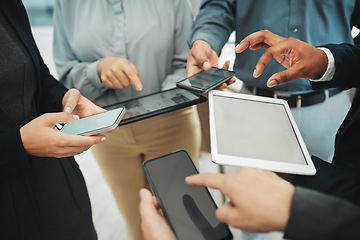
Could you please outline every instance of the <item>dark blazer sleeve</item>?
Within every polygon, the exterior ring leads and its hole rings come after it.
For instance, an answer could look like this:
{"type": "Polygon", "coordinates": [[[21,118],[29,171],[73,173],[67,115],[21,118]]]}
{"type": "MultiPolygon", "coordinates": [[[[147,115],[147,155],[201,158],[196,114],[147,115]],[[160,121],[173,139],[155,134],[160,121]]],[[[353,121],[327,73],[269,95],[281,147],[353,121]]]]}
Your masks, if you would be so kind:
{"type": "MultiPolygon", "coordinates": [[[[11,1],[0,1],[0,9],[5,16],[14,28],[23,44],[27,49],[32,59],[36,69],[37,77],[36,108],[39,115],[48,112],[56,112],[62,110],[62,98],[67,91],[66,87],[51,76],[47,67],[44,63],[37,48],[33,37],[25,8],[20,0],[13,0],[11,1]]],[[[27,155],[23,146],[20,134],[20,129],[9,129],[9,131],[4,132],[0,132],[0,150],[3,156],[7,157],[0,157],[0,177],[12,176],[26,173],[30,168],[29,156],[27,155]]]]}
{"type": "Polygon", "coordinates": [[[289,239],[305,239],[312,240],[325,239],[329,240],[336,239],[360,239],[360,208],[344,200],[299,187],[297,187],[294,194],[290,211],[290,217],[284,232],[284,238],[289,239]]]}
{"type": "Polygon", "coordinates": [[[328,48],[334,56],[336,70],[333,78],[331,81],[321,82],[310,82],[314,89],[337,88],[345,89],[354,88],[360,87],[359,69],[360,63],[360,44],[355,45],[347,44],[338,44],[340,45],[333,44],[329,44],[322,47],[328,48]]]}

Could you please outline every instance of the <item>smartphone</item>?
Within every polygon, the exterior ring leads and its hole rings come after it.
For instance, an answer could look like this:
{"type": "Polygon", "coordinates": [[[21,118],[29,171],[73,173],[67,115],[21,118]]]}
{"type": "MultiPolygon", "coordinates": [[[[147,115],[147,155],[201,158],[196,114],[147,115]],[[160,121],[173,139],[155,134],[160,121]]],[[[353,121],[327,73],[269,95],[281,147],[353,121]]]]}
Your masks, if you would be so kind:
{"type": "Polygon", "coordinates": [[[116,128],[120,122],[126,111],[124,107],[120,107],[112,110],[110,110],[82,118],[75,122],[70,122],[66,123],[61,127],[60,131],[76,135],[94,135],[108,131],[116,128]]]}
{"type": "Polygon", "coordinates": [[[152,159],[148,160],[143,163],[143,169],[156,197],[159,201],[162,211],[170,226],[178,239],[181,240],[195,239],[200,240],[224,240],[233,239],[232,235],[227,225],[216,218],[215,213],[217,207],[207,188],[198,186],[192,186],[185,183],[185,178],[198,172],[187,151],[185,150],[180,150],[152,159]]]}
{"type": "Polygon", "coordinates": [[[212,69],[206,71],[204,70],[198,73],[180,81],[176,83],[177,87],[197,92],[201,93],[205,93],[225,82],[235,75],[235,72],[223,69],[215,68],[210,68],[212,69]]]}

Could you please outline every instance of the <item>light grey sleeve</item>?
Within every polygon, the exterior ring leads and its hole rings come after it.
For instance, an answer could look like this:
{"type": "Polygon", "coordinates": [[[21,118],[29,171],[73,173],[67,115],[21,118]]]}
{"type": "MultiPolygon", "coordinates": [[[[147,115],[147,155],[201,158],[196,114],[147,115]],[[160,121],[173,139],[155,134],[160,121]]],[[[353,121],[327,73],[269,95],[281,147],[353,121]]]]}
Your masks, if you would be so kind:
{"type": "Polygon", "coordinates": [[[186,66],[187,58],[189,51],[189,47],[186,41],[191,28],[193,16],[192,11],[188,2],[181,0],[175,0],[174,3],[174,11],[176,15],[175,24],[174,50],[171,67],[171,73],[167,75],[162,85],[162,90],[165,90],[176,87],[176,82],[186,77],[186,66]]]}
{"type": "Polygon", "coordinates": [[[314,191],[299,187],[297,187],[292,200],[292,204],[290,212],[290,217],[284,233],[284,238],[289,239],[317,239],[325,239],[329,240],[334,239],[360,239],[360,208],[347,201],[314,191]]]}
{"type": "Polygon", "coordinates": [[[189,46],[191,46],[195,40],[201,39],[209,43],[214,50],[219,56],[221,50],[231,34],[235,27],[235,20],[236,0],[203,0],[201,5],[200,10],[192,27],[192,29],[188,39],[189,46]]]}
{"type": "Polygon", "coordinates": [[[57,0],[54,5],[54,29],[53,50],[53,54],[59,81],[69,88],[75,88],[81,91],[83,95],[91,100],[94,100],[103,94],[108,89],[101,81],[97,73],[97,67],[98,61],[90,62],[80,62],[75,55],[73,50],[68,40],[65,27],[67,23],[64,19],[60,2],[61,1],[57,0]]]}

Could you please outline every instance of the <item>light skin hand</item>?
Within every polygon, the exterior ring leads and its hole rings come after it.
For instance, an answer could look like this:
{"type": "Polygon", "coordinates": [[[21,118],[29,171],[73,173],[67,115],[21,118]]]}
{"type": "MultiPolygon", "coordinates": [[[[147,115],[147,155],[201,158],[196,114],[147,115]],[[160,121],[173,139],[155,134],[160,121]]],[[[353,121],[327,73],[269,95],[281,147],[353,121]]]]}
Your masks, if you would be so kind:
{"type": "Polygon", "coordinates": [[[102,82],[108,87],[114,89],[121,89],[130,85],[134,85],[137,91],[141,91],[143,88],[142,84],[139,78],[139,74],[137,69],[135,65],[128,60],[123,58],[115,57],[106,57],[99,62],[97,66],[97,72],[102,82]]]}
{"type": "MultiPolygon", "coordinates": [[[[209,70],[213,67],[218,67],[218,62],[219,60],[217,55],[210,45],[210,44],[203,40],[196,40],[193,44],[188,56],[186,70],[187,68],[187,77],[191,76],[203,70],[209,70]]],[[[235,78],[231,78],[231,79],[217,87],[216,89],[224,89],[229,85],[235,82],[235,78]]],[[[223,69],[229,69],[230,61],[226,61],[223,66],[223,69]]]]}
{"type": "Polygon", "coordinates": [[[44,157],[54,157],[58,158],[72,156],[83,152],[90,148],[94,144],[100,143],[105,140],[105,137],[101,135],[93,136],[87,136],[73,135],[61,132],[55,127],[56,123],[72,122],[78,120],[79,116],[64,112],[59,113],[49,113],[40,116],[20,128],[20,133],[25,151],[30,155],[44,157]]]}
{"type": "Polygon", "coordinates": [[[157,199],[151,194],[149,190],[145,189],[141,189],[139,195],[140,193],[140,203],[139,207],[141,220],[141,229],[145,240],[177,240],[173,232],[169,226],[165,218],[158,213],[159,205],[157,199]]]}
{"type": "Polygon", "coordinates": [[[243,39],[235,48],[235,52],[240,53],[249,47],[252,50],[256,50],[262,48],[265,50],[256,65],[253,75],[256,78],[260,76],[264,68],[271,59],[274,58],[287,69],[283,71],[276,73],[269,78],[267,82],[268,87],[271,87],[291,81],[298,78],[313,79],[321,77],[325,72],[328,64],[328,60],[326,55],[323,51],[318,49],[311,45],[294,38],[284,38],[273,33],[267,30],[261,30],[263,31],[256,32],[243,39]]]}
{"type": "Polygon", "coordinates": [[[188,55],[186,70],[187,70],[187,77],[191,76],[201,71],[202,70],[210,70],[211,67],[217,67],[218,65],[218,57],[216,53],[212,48],[209,43],[203,40],[196,40],[193,44],[191,49],[188,55]]]}
{"type": "Polygon", "coordinates": [[[283,231],[284,230],[290,215],[290,208],[292,199],[294,192],[294,186],[283,180],[274,173],[256,169],[242,167],[236,174],[226,175],[222,174],[208,173],[194,175],[186,178],[186,182],[191,185],[203,186],[219,190],[231,200],[225,203],[216,210],[216,215],[219,220],[240,229],[253,232],[283,231]]]}
{"type": "Polygon", "coordinates": [[[77,115],[82,118],[83,117],[89,116],[95,114],[106,111],[102,108],[93,103],[89,100],[80,94],[80,92],[76,89],[70,89],[64,96],[62,100],[63,110],[63,112],[71,113],[77,115]]]}

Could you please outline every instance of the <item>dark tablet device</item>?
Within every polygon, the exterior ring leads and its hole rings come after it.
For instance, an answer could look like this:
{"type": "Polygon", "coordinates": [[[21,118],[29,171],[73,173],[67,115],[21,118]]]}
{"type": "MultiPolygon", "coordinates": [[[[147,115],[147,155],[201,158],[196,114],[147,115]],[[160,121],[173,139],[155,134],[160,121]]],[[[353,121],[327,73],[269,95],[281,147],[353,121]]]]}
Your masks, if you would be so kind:
{"type": "Polygon", "coordinates": [[[225,82],[227,81],[235,75],[235,73],[236,72],[223,69],[215,68],[211,68],[211,69],[206,71],[202,71],[178,82],[176,83],[177,87],[181,88],[186,89],[200,93],[205,93],[225,82]]]}
{"type": "Polygon", "coordinates": [[[180,150],[152,159],[148,160],[143,163],[143,168],[156,197],[158,198],[162,211],[178,240],[187,240],[191,239],[202,240],[228,240],[233,239],[232,235],[227,225],[216,218],[215,213],[217,207],[207,188],[199,186],[192,186],[185,183],[185,178],[198,172],[187,151],[185,150],[180,150]]]}
{"type": "Polygon", "coordinates": [[[194,93],[183,89],[175,88],[168,90],[144,96],[126,101],[103,107],[108,110],[117,108],[122,107],[126,107],[126,112],[119,125],[120,126],[155,116],[187,107],[207,101],[207,98],[199,94],[194,93]]]}

